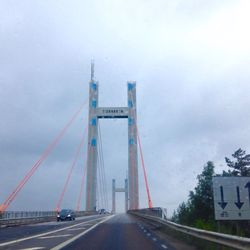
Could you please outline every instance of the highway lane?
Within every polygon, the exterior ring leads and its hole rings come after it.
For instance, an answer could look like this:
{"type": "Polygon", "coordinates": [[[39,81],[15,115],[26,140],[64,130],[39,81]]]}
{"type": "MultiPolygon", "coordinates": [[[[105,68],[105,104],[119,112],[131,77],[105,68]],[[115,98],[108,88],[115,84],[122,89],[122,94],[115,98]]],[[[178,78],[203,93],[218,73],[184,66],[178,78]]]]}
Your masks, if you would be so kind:
{"type": "Polygon", "coordinates": [[[64,249],[85,249],[93,250],[97,249],[110,250],[142,249],[149,250],[159,249],[163,250],[165,249],[172,250],[176,249],[169,244],[163,241],[156,236],[145,223],[130,215],[124,214],[119,214],[114,216],[94,216],[79,218],[75,221],[65,222],[58,222],[42,223],[34,225],[5,229],[0,229],[0,249],[31,250],[42,249],[51,249],[55,250],[64,249]]]}
{"type": "Polygon", "coordinates": [[[86,234],[82,237],[61,249],[78,250],[82,249],[93,250],[136,250],[140,249],[147,250],[163,250],[165,249],[172,250],[176,249],[168,243],[160,239],[152,232],[148,226],[134,216],[126,214],[119,214],[108,220],[86,234]]]}
{"type": "Polygon", "coordinates": [[[24,249],[28,248],[41,249],[50,249],[65,240],[65,238],[70,238],[79,233],[79,231],[84,231],[90,228],[94,225],[107,218],[107,216],[99,215],[92,216],[80,217],[73,221],[57,222],[55,217],[55,222],[47,222],[30,225],[26,225],[14,227],[0,228],[0,249],[24,249]]]}
{"type": "Polygon", "coordinates": [[[99,215],[91,215],[93,216],[88,216],[80,217],[76,218],[76,221],[70,221],[56,222],[56,218],[55,217],[55,221],[49,222],[43,222],[35,224],[24,225],[9,227],[0,228],[0,243],[5,242],[3,241],[8,241],[19,238],[28,236],[32,234],[47,232],[47,231],[61,228],[65,226],[65,224],[70,224],[71,225],[80,221],[86,221],[90,220],[94,218],[98,218],[101,216],[99,215]]]}

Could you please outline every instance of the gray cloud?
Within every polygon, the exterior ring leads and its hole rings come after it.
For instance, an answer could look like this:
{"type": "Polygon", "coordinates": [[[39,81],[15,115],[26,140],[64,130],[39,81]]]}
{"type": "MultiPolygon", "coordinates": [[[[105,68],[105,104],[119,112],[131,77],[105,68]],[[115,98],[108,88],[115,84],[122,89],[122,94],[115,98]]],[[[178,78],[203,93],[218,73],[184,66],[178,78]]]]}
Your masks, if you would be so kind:
{"type": "MultiPolygon", "coordinates": [[[[188,193],[196,184],[196,175],[200,173],[204,164],[209,160],[214,161],[218,172],[226,168],[223,159],[240,146],[250,152],[249,139],[249,118],[248,114],[249,98],[249,72],[250,36],[246,31],[248,27],[250,5],[245,1],[182,1],[105,1],[74,1],[70,4],[66,1],[21,1],[1,1],[0,16],[0,156],[1,161],[0,192],[0,203],[4,200],[79,106],[88,98],[88,83],[90,76],[90,59],[94,56],[96,63],[96,76],[100,84],[100,106],[125,106],[127,102],[126,91],[126,80],[137,80],[138,123],[150,185],[154,205],[167,207],[170,213],[187,197],[188,193]]],[[[10,209],[53,209],[60,193],[75,151],[87,122],[87,106],[83,112],[50,157],[44,163],[10,207],[10,209]]],[[[123,185],[127,167],[127,121],[100,121],[103,138],[103,146],[110,201],[111,179],[116,177],[118,186],[123,185]]],[[[80,175],[86,159],[86,149],[76,167],[69,191],[65,196],[64,206],[75,206],[80,184],[80,175]]],[[[142,173],[140,169],[140,177],[141,207],[147,206],[147,202],[142,173]]],[[[118,196],[119,210],[123,209],[123,196],[118,196]]]]}

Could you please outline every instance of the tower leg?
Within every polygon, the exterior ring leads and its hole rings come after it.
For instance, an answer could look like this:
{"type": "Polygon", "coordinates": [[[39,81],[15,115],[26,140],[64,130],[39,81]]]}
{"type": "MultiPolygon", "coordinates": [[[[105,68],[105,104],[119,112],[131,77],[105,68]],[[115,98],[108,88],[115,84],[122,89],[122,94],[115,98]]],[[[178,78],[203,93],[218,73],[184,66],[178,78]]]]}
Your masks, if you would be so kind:
{"type": "Polygon", "coordinates": [[[91,81],[89,87],[89,110],[88,133],[88,146],[87,165],[87,169],[86,192],[86,211],[96,211],[96,204],[97,196],[96,198],[97,182],[97,157],[98,151],[97,153],[98,124],[98,120],[95,112],[98,105],[98,85],[95,81],[91,81]]]}
{"type": "Polygon", "coordinates": [[[116,190],[115,192],[116,187],[115,180],[114,178],[112,181],[112,213],[116,213],[116,201],[115,198],[116,200],[115,194],[116,190]]]}
{"type": "Polygon", "coordinates": [[[128,210],[128,181],[129,180],[125,179],[125,212],[129,211],[128,210]]]}
{"type": "Polygon", "coordinates": [[[129,209],[133,210],[134,209],[138,209],[139,207],[139,201],[138,178],[138,165],[137,142],[137,122],[136,99],[136,83],[134,82],[128,82],[128,110],[129,108],[128,115],[128,154],[129,152],[128,160],[129,158],[128,165],[128,175],[129,181],[128,179],[129,191],[129,209]]]}

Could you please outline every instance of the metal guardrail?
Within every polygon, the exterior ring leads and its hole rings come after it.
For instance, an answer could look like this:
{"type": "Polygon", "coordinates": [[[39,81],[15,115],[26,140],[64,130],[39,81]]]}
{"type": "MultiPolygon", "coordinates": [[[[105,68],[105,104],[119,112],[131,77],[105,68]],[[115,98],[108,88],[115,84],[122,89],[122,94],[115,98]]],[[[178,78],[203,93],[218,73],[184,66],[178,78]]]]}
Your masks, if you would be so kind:
{"type": "MultiPolygon", "coordinates": [[[[138,216],[151,221],[157,222],[164,226],[168,227],[174,230],[181,232],[185,234],[191,235],[197,238],[201,239],[222,245],[230,247],[237,249],[245,250],[249,250],[250,248],[250,238],[248,238],[236,236],[209,231],[181,225],[167,220],[162,218],[162,216],[159,216],[160,212],[157,213],[159,214],[152,215],[153,211],[144,211],[147,210],[153,210],[151,209],[144,209],[140,210],[130,210],[128,213],[138,216]]],[[[165,210],[161,208],[160,208],[163,212],[165,210]]]]}
{"type": "Polygon", "coordinates": [[[21,225],[31,224],[35,223],[46,222],[55,220],[55,216],[48,216],[46,217],[35,217],[27,218],[29,217],[24,218],[8,219],[0,219],[0,227],[18,226],[21,225]]]}
{"type": "Polygon", "coordinates": [[[149,208],[151,209],[147,208],[138,210],[134,210],[140,213],[141,214],[148,215],[160,218],[164,220],[167,220],[167,210],[168,209],[159,207],[155,207],[153,208],[149,208]]]}
{"type": "MultiPolygon", "coordinates": [[[[56,220],[56,218],[57,212],[53,211],[7,211],[2,214],[0,214],[0,227],[11,226],[15,226],[35,223],[52,221],[56,220]]],[[[86,216],[91,215],[97,214],[97,212],[83,211],[77,211],[76,213],[76,217],[86,216]]]]}
{"type": "Polygon", "coordinates": [[[54,211],[6,211],[1,215],[0,219],[6,220],[7,219],[15,219],[32,218],[43,217],[56,216],[56,212],[54,211]]]}

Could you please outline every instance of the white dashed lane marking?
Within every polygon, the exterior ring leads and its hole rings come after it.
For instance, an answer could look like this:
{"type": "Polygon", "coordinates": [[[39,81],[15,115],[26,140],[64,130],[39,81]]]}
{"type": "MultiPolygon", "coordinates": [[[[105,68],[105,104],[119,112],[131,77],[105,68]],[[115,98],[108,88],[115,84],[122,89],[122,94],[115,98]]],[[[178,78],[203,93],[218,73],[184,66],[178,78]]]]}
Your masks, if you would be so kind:
{"type": "Polygon", "coordinates": [[[62,235],[57,235],[47,236],[39,237],[39,239],[44,239],[57,238],[65,237],[72,236],[72,234],[66,234],[62,235]]]}
{"type": "MultiPolygon", "coordinates": [[[[157,240],[157,238],[156,237],[152,237],[154,236],[145,229],[144,228],[142,225],[139,225],[139,226],[148,237],[152,236],[151,237],[151,238],[155,243],[157,240]]],[[[166,245],[162,244],[161,243],[161,247],[164,249],[168,249],[168,247],[166,245]]]]}
{"type": "Polygon", "coordinates": [[[161,247],[165,249],[169,249],[168,248],[166,245],[162,244],[161,247]]]}

